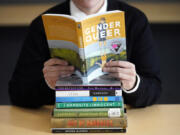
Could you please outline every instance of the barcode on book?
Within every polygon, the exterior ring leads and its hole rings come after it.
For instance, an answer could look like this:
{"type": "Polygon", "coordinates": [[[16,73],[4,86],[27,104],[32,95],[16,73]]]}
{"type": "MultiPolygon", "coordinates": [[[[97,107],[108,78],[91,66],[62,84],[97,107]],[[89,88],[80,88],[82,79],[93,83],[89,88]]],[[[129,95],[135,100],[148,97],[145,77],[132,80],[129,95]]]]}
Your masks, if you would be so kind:
{"type": "Polygon", "coordinates": [[[115,117],[120,117],[121,116],[121,112],[120,108],[112,108],[110,109],[109,109],[108,113],[108,117],[112,117],[110,118],[115,117]]]}
{"type": "Polygon", "coordinates": [[[115,90],[115,96],[122,96],[122,90],[115,90]]]}

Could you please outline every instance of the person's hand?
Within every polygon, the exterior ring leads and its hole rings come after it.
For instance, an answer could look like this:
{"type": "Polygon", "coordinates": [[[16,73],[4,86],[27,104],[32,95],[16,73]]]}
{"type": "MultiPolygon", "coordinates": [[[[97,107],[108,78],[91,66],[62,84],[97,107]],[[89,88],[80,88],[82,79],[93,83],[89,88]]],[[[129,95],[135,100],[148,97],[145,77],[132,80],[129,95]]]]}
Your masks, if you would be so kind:
{"type": "Polygon", "coordinates": [[[109,72],[110,76],[112,76],[116,78],[120,79],[121,83],[122,83],[122,87],[126,90],[130,90],[134,87],[136,80],[136,72],[135,65],[129,62],[125,61],[111,61],[107,63],[106,63],[103,69],[104,72],[109,72]]]}
{"type": "Polygon", "coordinates": [[[74,67],[72,66],[68,66],[68,62],[65,61],[57,58],[52,58],[50,59],[44,63],[44,66],[43,71],[44,77],[47,83],[51,88],[55,88],[56,81],[60,78],[58,77],[63,77],[70,76],[74,71],[74,67]]]}

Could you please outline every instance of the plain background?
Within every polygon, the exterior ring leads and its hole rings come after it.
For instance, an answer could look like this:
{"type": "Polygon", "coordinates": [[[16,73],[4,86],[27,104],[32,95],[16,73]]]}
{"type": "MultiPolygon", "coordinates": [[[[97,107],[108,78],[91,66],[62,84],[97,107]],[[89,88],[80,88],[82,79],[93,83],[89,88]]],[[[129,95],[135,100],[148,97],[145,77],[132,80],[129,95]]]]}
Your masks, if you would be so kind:
{"type": "MultiPolygon", "coordinates": [[[[0,3],[3,4],[19,3],[40,3],[55,2],[60,2],[65,0],[0,0],[0,3]]],[[[121,0],[124,1],[128,1],[128,2],[130,1],[135,2],[133,1],[140,2],[177,2],[180,0],[121,0]]]]}

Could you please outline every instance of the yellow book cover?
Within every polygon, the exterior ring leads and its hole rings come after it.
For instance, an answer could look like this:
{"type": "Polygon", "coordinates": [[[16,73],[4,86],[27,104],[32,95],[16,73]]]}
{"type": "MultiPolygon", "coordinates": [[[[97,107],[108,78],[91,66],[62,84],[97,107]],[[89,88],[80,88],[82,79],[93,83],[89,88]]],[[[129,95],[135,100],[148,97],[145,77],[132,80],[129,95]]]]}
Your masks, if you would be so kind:
{"type": "MultiPolygon", "coordinates": [[[[99,77],[106,76],[103,79],[107,77],[106,73],[102,72],[102,68],[106,62],[113,60],[126,60],[126,45],[125,22],[124,11],[109,11],[104,13],[91,15],[81,20],[74,17],[68,15],[58,14],[46,14],[42,15],[43,22],[50,51],[51,57],[54,57],[66,60],[70,64],[75,66],[75,76],[70,78],[63,78],[64,81],[72,82],[76,84],[79,83],[85,84],[89,84],[95,80],[99,77]],[[72,80],[76,80],[76,82],[70,81],[72,80]]],[[[67,84],[61,80],[57,82],[57,86],[59,83],[63,84],[67,84]]],[[[105,83],[102,81],[97,82],[95,81],[94,83],[105,83]]],[[[113,81],[110,78],[106,83],[106,85],[109,80],[113,81]]]]}

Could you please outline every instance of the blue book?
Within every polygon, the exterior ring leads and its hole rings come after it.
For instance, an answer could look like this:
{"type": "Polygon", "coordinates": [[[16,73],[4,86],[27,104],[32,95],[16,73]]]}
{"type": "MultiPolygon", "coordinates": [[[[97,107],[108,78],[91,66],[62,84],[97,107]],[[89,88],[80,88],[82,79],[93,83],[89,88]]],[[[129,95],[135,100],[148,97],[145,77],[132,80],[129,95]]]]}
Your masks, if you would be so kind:
{"type": "Polygon", "coordinates": [[[56,97],[56,101],[57,103],[60,102],[90,102],[105,101],[122,101],[122,96],[91,96],[89,97],[56,97]]]}

